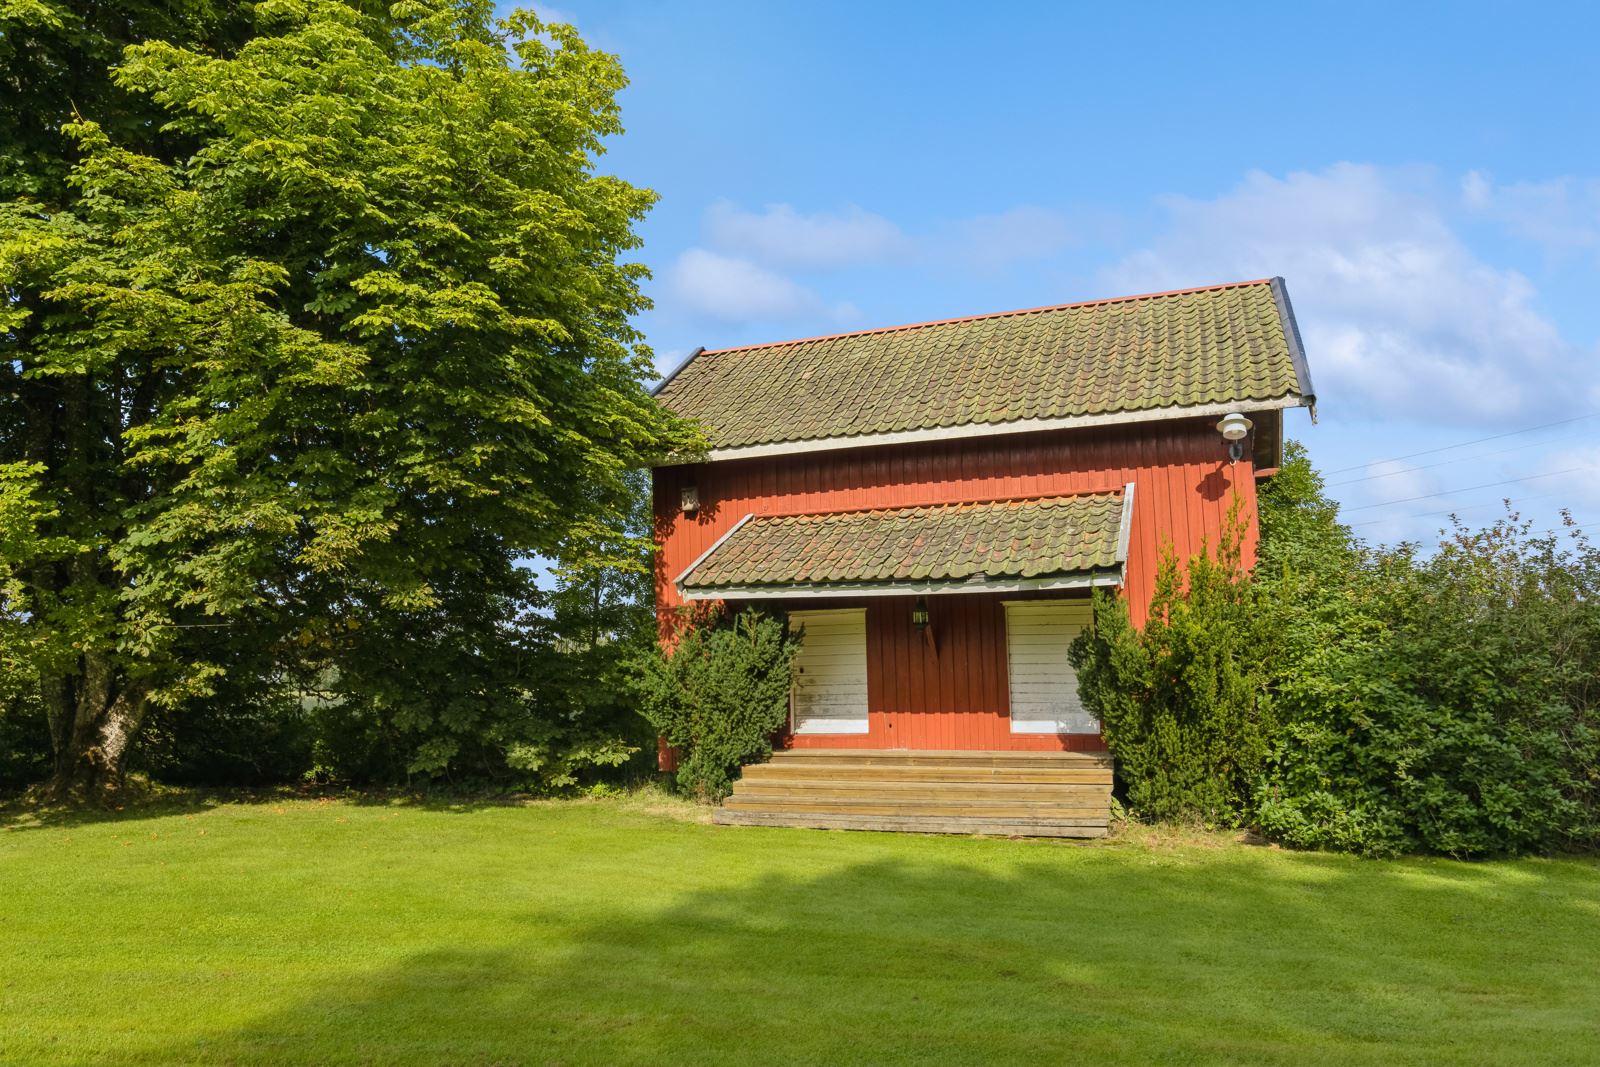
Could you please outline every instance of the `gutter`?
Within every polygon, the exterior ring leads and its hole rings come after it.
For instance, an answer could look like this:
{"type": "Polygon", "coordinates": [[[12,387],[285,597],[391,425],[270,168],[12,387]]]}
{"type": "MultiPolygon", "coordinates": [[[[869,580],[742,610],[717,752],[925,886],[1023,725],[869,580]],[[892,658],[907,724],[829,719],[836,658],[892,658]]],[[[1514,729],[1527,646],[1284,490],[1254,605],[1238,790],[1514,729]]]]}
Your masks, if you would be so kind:
{"type": "Polygon", "coordinates": [[[1096,571],[1045,578],[963,580],[959,581],[810,584],[759,586],[725,586],[702,590],[678,590],[683,601],[731,600],[817,599],[864,596],[901,595],[932,595],[995,592],[1017,592],[1080,589],[1124,584],[1124,567],[1120,564],[1114,572],[1096,571]]]}

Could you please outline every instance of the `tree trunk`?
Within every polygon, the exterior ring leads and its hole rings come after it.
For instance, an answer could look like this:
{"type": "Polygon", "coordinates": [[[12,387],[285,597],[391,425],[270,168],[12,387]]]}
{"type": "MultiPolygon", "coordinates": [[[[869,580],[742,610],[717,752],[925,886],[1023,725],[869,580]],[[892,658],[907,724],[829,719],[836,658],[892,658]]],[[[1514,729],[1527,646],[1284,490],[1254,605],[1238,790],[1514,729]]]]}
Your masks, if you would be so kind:
{"type": "MultiPolygon", "coordinates": [[[[115,664],[109,642],[81,651],[73,665],[43,680],[43,693],[51,727],[56,766],[47,793],[56,800],[102,802],[121,790],[130,748],[146,709],[147,695],[143,687],[130,684],[115,664]]],[[[104,520],[116,487],[114,443],[122,437],[121,405],[96,401],[109,386],[86,374],[57,379],[55,400],[44,409],[60,415],[44,453],[50,460],[51,490],[64,496],[59,523],[79,542],[116,542],[125,532],[104,520]]],[[[79,552],[68,563],[42,566],[37,575],[40,590],[54,598],[96,604],[119,580],[101,548],[79,552]]],[[[103,620],[119,631],[115,618],[103,620]]]]}
{"type": "Polygon", "coordinates": [[[102,652],[92,652],[81,657],[82,672],[76,679],[51,679],[46,682],[55,748],[55,768],[48,792],[56,800],[105,801],[122,789],[130,744],[142,720],[148,699],[142,691],[117,686],[110,657],[102,652]]]}

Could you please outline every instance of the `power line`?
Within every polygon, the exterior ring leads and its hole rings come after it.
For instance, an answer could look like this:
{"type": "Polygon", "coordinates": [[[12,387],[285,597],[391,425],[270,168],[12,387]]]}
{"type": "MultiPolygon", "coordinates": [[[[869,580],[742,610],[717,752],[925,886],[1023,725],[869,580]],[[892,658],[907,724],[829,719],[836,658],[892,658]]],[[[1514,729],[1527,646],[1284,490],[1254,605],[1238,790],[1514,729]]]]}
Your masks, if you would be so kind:
{"type": "MultiPolygon", "coordinates": [[[[1380,521],[1389,521],[1402,522],[1408,519],[1425,518],[1432,516],[1458,514],[1458,512],[1434,512],[1404,517],[1392,517],[1376,520],[1365,520],[1347,525],[1352,526],[1368,525],[1380,521]]],[[[1585,518],[1573,516],[1573,525],[1589,534],[1600,532],[1600,518],[1592,517],[1585,518]]],[[[1547,528],[1551,529],[1565,528],[1563,523],[1553,523],[1547,528]]],[[[1482,509],[1461,509],[1465,511],[1482,509]]]]}
{"type": "Polygon", "coordinates": [[[1430,517],[1476,512],[1501,506],[1509,502],[1513,508],[1520,508],[1531,502],[1543,500],[1565,494],[1565,490],[1554,491],[1516,498],[1501,498],[1491,502],[1468,504],[1463,507],[1442,508],[1427,512],[1401,516],[1385,515],[1360,520],[1347,524],[1351,526],[1367,525],[1384,522],[1401,522],[1430,517]]]}
{"type": "Polygon", "coordinates": [[[1431,512],[1417,512],[1413,515],[1381,515],[1375,518],[1365,518],[1349,524],[1353,526],[1366,526],[1376,523],[1405,522],[1410,518],[1426,518],[1430,515],[1454,515],[1469,512],[1480,512],[1487,507],[1497,507],[1509,500],[1515,508],[1532,501],[1546,501],[1554,496],[1561,496],[1567,490],[1555,490],[1548,493],[1538,493],[1520,498],[1508,498],[1504,496],[1496,501],[1491,501],[1486,504],[1469,504],[1465,507],[1442,507],[1431,512]]]}
{"type": "MultiPolygon", "coordinates": [[[[1439,467],[1474,461],[1546,445],[1545,441],[1535,441],[1523,444],[1476,454],[1471,456],[1404,468],[1375,475],[1326,483],[1327,488],[1358,483],[1438,468],[1439,467]]],[[[1388,462],[1379,460],[1374,463],[1388,462]]],[[[1369,467],[1374,464],[1364,464],[1369,467]]]]}
{"type": "Polygon", "coordinates": [[[1514,484],[1571,473],[1596,469],[1588,466],[1581,466],[1517,478],[1501,480],[1469,487],[1454,488],[1433,493],[1390,501],[1386,501],[1345,509],[1345,511],[1361,511],[1376,507],[1385,507],[1464,492],[1468,492],[1508,484],[1514,484]]]}
{"type": "Polygon", "coordinates": [[[1360,464],[1328,471],[1324,474],[1336,474],[1363,468],[1379,463],[1393,462],[1460,448],[1553,427],[1600,417],[1600,411],[1550,422],[1467,441],[1388,458],[1371,460],[1360,464]]]}

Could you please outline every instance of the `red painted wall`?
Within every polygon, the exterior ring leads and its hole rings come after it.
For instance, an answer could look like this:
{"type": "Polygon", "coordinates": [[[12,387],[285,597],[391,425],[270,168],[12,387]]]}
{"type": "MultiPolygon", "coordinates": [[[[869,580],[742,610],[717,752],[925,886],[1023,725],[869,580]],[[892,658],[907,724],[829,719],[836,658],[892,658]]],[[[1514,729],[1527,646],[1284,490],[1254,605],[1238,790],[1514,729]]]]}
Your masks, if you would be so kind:
{"type": "MultiPolygon", "coordinates": [[[[1181,556],[1193,555],[1205,540],[1215,545],[1234,492],[1239,494],[1249,525],[1244,551],[1250,563],[1255,545],[1255,478],[1250,457],[1230,464],[1226,445],[1207,419],[866,448],[662,468],[655,472],[658,610],[667,633],[679,602],[672,581],[744,515],[906,506],[993,498],[1103,491],[1134,483],[1135,498],[1125,590],[1135,622],[1144,622],[1161,545],[1169,540],[1181,556]],[[680,487],[696,485],[701,509],[690,517],[678,511],[680,487]]],[[[1096,739],[1009,735],[1002,595],[929,596],[940,646],[938,655],[912,642],[913,632],[890,615],[909,615],[902,598],[878,598],[868,603],[870,734],[796,742],[833,747],[1022,748],[1099,747],[1096,739]]],[[[824,605],[791,601],[792,608],[824,605]]]]}
{"type": "Polygon", "coordinates": [[[1010,729],[1004,600],[1060,598],[1060,593],[990,594],[928,596],[929,636],[920,635],[910,622],[914,596],[784,602],[792,609],[863,606],[867,609],[868,733],[853,735],[810,735],[784,738],[785,747],[1037,750],[1099,751],[1105,747],[1098,735],[1012,735],[1010,729]]]}

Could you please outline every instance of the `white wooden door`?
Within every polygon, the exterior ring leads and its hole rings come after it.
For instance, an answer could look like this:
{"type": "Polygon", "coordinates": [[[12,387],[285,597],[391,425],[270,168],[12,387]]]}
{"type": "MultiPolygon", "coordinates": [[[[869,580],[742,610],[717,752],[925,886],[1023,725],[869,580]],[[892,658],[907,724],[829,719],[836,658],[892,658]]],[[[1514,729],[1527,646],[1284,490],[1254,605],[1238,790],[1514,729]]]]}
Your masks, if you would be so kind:
{"type": "Polygon", "coordinates": [[[866,644],[866,612],[864,608],[790,612],[791,629],[805,628],[804,640],[796,661],[797,673],[791,699],[791,728],[795,734],[863,734],[868,732],[866,644]]]}
{"type": "Polygon", "coordinates": [[[1063,601],[1014,601],[1005,603],[1011,726],[1011,733],[1098,733],[1098,721],[1080,704],[1075,673],[1067,658],[1068,645],[1090,621],[1091,607],[1087,600],[1063,601]]]}

